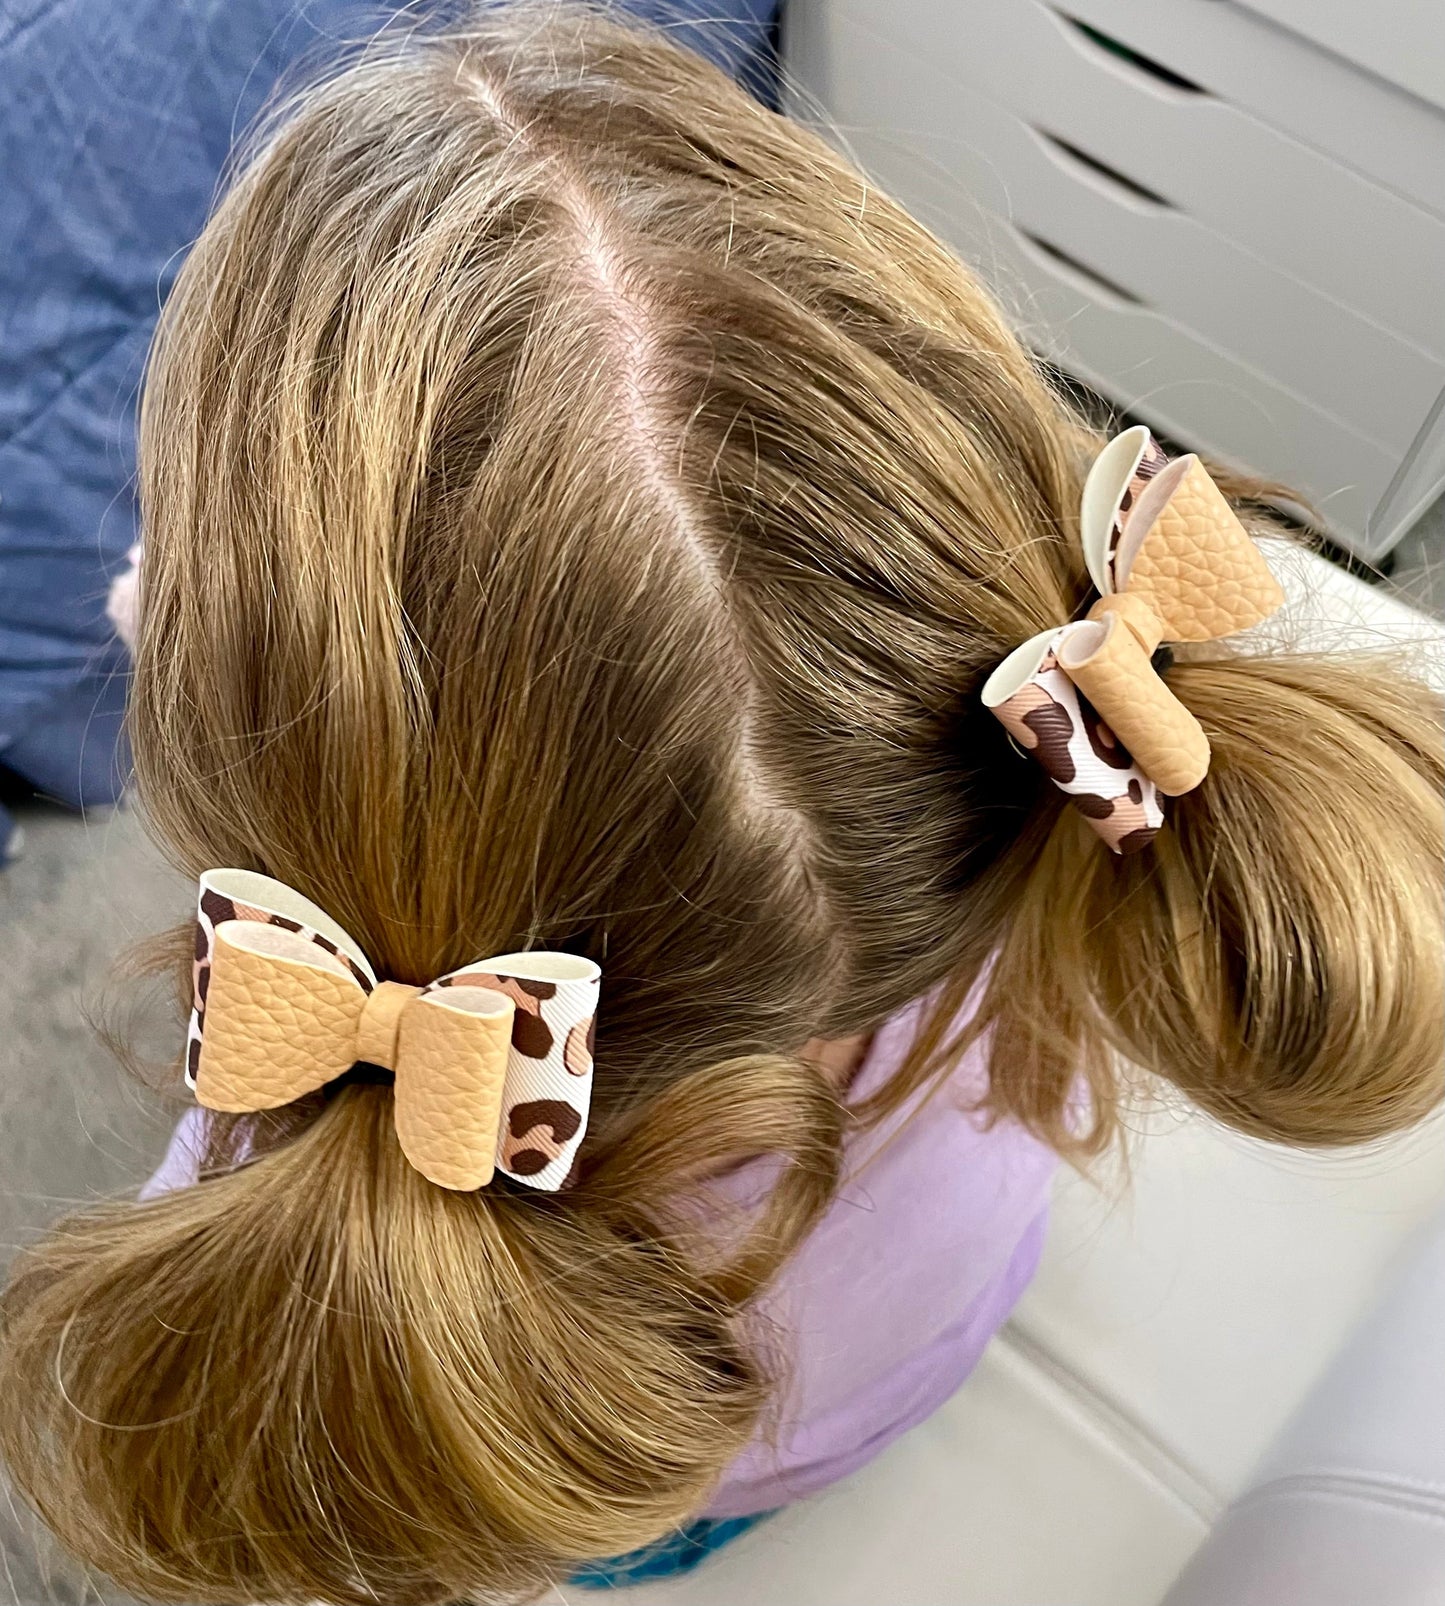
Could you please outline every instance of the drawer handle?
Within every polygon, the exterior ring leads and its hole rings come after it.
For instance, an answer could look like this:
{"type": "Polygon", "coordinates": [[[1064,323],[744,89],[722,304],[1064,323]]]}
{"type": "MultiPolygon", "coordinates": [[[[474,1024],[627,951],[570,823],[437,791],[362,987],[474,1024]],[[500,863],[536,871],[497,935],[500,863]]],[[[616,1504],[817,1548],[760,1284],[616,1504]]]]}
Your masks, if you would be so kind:
{"type": "Polygon", "coordinates": [[[1092,176],[1121,191],[1132,200],[1141,201],[1155,209],[1174,210],[1172,203],[1164,196],[1061,137],[1035,125],[1031,131],[1041,140],[1047,154],[1056,159],[1055,152],[1065,157],[1065,163],[1078,166],[1092,176]]]}
{"type": "Polygon", "coordinates": [[[1176,92],[1194,95],[1203,95],[1209,93],[1203,86],[1132,48],[1106,32],[1056,7],[1054,12],[1061,21],[1114,63],[1123,63],[1156,83],[1176,92]]]}
{"type": "Polygon", "coordinates": [[[1114,281],[1052,242],[1015,224],[1014,230],[1028,246],[1045,258],[1053,269],[1060,272],[1062,277],[1074,280],[1076,288],[1092,298],[1110,301],[1122,307],[1135,308],[1148,305],[1141,296],[1114,281]]]}

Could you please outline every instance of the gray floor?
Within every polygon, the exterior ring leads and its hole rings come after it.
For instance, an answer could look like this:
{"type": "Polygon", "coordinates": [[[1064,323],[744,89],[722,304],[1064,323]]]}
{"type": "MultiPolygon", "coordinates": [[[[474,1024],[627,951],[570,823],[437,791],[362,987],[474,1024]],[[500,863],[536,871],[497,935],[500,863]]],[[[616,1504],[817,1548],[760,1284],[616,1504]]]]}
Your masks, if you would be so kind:
{"type": "MultiPolygon", "coordinates": [[[[86,821],[49,807],[24,809],[25,855],[0,874],[0,1205],[0,1243],[7,1252],[64,1209],[137,1184],[148,1174],[163,1148],[172,1117],[122,1070],[97,1038],[96,1026],[103,1018],[120,1025],[138,1053],[158,1057],[174,1040],[174,1030],[153,997],[133,1004],[135,988],[107,985],[116,956],[135,940],[182,921],[190,898],[185,884],[163,866],[132,812],[86,821]]],[[[38,1538],[29,1522],[7,1501],[0,1503],[0,1601],[6,1606],[122,1601],[123,1597],[97,1589],[38,1538]]]]}
{"type": "MultiPolygon", "coordinates": [[[[119,1024],[140,1055],[160,1059],[179,1041],[179,1027],[160,1002],[108,978],[116,957],[130,944],[187,918],[190,891],[150,846],[134,813],[123,811],[87,821],[41,805],[20,811],[27,839],[24,857],[0,875],[0,1184],[0,1245],[4,1254],[68,1206],[134,1186],[147,1175],[161,1152],[175,1114],[120,1068],[96,1036],[97,1021],[119,1024]]],[[[0,1606],[122,1602],[52,1554],[10,1502],[0,1502],[0,1606]]],[[[1445,614],[1445,515],[1444,511],[1400,550],[1394,586],[1416,604],[1445,614]]]]}

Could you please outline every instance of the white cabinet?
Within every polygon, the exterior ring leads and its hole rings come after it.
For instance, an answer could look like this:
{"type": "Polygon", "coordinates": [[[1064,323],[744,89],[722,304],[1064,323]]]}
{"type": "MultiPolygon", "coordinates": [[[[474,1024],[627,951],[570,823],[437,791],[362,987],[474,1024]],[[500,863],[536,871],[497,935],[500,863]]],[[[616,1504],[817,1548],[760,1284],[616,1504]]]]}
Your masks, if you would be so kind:
{"type": "Polygon", "coordinates": [[[1445,102],[1445,34],[1413,0],[1369,10],[1379,32],[1382,12],[1401,11],[1392,81],[1384,77],[1378,40],[1369,72],[1340,55],[1356,30],[1354,7],[1310,0],[1066,0],[791,0],[784,45],[789,69],[865,167],[989,278],[1042,353],[1172,436],[1303,492],[1339,539],[1367,557],[1386,552],[1440,490],[1439,453],[1415,449],[1445,383],[1445,110],[1423,97],[1437,79],[1445,102]]]}
{"type": "Polygon", "coordinates": [[[1361,4],[1359,0],[1240,0],[1245,8],[1279,23],[1322,46],[1441,107],[1445,107],[1445,51],[1441,50],[1445,19],[1438,0],[1390,0],[1378,5],[1361,4]]]}

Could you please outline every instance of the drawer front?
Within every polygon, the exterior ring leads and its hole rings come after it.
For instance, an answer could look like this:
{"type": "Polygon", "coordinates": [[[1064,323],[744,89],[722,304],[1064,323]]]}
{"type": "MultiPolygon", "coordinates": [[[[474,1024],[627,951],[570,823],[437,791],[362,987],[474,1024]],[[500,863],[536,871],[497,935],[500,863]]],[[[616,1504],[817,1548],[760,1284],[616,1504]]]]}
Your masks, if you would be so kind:
{"type": "Polygon", "coordinates": [[[1276,389],[1162,317],[1103,301],[999,219],[980,247],[991,259],[995,288],[1049,321],[1035,328],[1034,348],[1169,436],[1230,463],[1297,489],[1340,542],[1363,556],[1373,556],[1377,545],[1373,515],[1398,466],[1398,457],[1293,395],[1276,389]]]}
{"type": "Polygon", "coordinates": [[[1388,0],[1388,4],[1361,4],[1359,0],[1237,0],[1240,5],[1311,40],[1322,47],[1445,109],[1445,22],[1439,0],[1388,0]]]}
{"type": "MultiPolygon", "coordinates": [[[[1114,50],[1040,0],[951,0],[947,27],[939,25],[938,0],[891,0],[886,36],[948,79],[955,100],[966,86],[1012,108],[1033,130],[1056,141],[1055,152],[1094,166],[1094,172],[1195,220],[1439,357],[1445,356],[1445,221],[1207,92],[1184,89],[1114,50]]],[[[836,12],[861,26],[877,28],[878,7],[863,0],[843,0],[836,12]]],[[[899,119],[912,123],[912,107],[905,102],[899,119]]],[[[1442,122],[1439,156],[1445,166],[1445,126],[1442,122]]]]}
{"type": "Polygon", "coordinates": [[[848,132],[906,122],[893,141],[951,175],[957,211],[976,206],[1006,217],[1041,250],[1089,276],[1113,298],[1159,314],[1278,390],[1287,391],[1398,457],[1407,450],[1445,382],[1445,363],[1262,260],[1177,209],[1131,192],[1036,131],[1011,110],[842,14],[828,23],[832,55],[826,103],[848,132]]]}
{"type": "Polygon", "coordinates": [[[843,28],[831,7],[812,13],[790,39],[790,68],[843,129],[850,152],[864,168],[973,263],[1009,308],[1025,339],[1044,354],[1167,434],[1240,467],[1295,486],[1310,500],[1335,536],[1366,558],[1384,548],[1368,532],[1371,515],[1397,471],[1404,446],[1390,447],[1281,385],[1168,317],[1028,236],[1006,213],[1011,175],[995,172],[985,192],[974,170],[960,176],[955,145],[887,131],[895,118],[879,115],[882,106],[906,106],[910,126],[917,121],[920,99],[913,63],[869,36],[843,28]]]}
{"type": "Polygon", "coordinates": [[[1241,468],[1298,488],[1341,542],[1363,556],[1373,555],[1371,516],[1398,466],[1398,457],[1295,396],[1279,390],[1166,319],[1125,302],[1112,301],[1036,247],[1004,219],[983,213],[940,215],[946,191],[930,206],[919,194],[921,214],[970,261],[980,265],[1033,348],[1169,436],[1241,468]]]}
{"type": "MultiPolygon", "coordinates": [[[[1425,100],[1404,93],[1335,54],[1241,6],[1217,0],[1060,0],[1057,9],[1104,31],[1124,45],[1208,88],[1211,92],[1445,216],[1445,113],[1425,100]]],[[[1382,14],[1396,9],[1401,0],[1361,1],[1358,14],[1378,28],[1382,14]]],[[[1018,0],[1000,0],[996,13],[1002,22],[1018,0]]],[[[948,27],[949,3],[939,0],[939,29],[948,27]]],[[[1318,0],[1301,0],[1299,12],[1314,8],[1318,0]]],[[[1438,33],[1432,50],[1439,61],[1438,33]]]]}

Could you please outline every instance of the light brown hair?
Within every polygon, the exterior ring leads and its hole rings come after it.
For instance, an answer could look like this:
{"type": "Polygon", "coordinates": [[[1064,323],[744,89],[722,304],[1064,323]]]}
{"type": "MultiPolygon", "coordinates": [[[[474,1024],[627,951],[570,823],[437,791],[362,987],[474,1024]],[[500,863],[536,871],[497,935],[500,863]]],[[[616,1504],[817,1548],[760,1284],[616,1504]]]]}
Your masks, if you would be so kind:
{"type": "Polygon", "coordinates": [[[1292,1143],[1347,1144],[1409,1123],[1441,1097],[1441,759],[1434,699],[1381,665],[1214,650],[1168,674],[1213,741],[1214,766],[1147,854],[1115,860],[978,702],[982,678],[1014,643],[1073,614],[1088,595],[1072,514],[1095,438],[1064,408],[970,273],[833,151],[656,35],[551,7],[377,45],[288,105],[266,131],[189,258],[166,309],[144,402],[142,473],[147,545],[132,721],[141,794],[159,836],[187,872],[231,864],[280,876],[335,915],[387,976],[415,984],[479,955],[538,943],[588,954],[605,967],[594,1115],[576,1188],[543,1198],[502,1181],[473,1196],[432,1188],[401,1160],[385,1087],[347,1087],[268,1122],[217,1122],[204,1182],[151,1203],[84,1211],[22,1258],[3,1303],[0,1444],[14,1478],[68,1546],[142,1596],[177,1602],[510,1600],[686,1520],[765,1417],[772,1373],[745,1313],[832,1196],[844,1131],[948,1066],[951,1009],[984,976],[976,1031],[992,1031],[993,1106],[1071,1152],[1096,1152],[1114,1133],[1121,1052],[1239,1129],[1292,1143]],[[939,1022],[874,1109],[847,1112],[800,1044],[865,1029],[941,983],[939,1022]],[[760,1221],[703,1238],[687,1203],[725,1166],[774,1154],[780,1177],[760,1221]]]}

